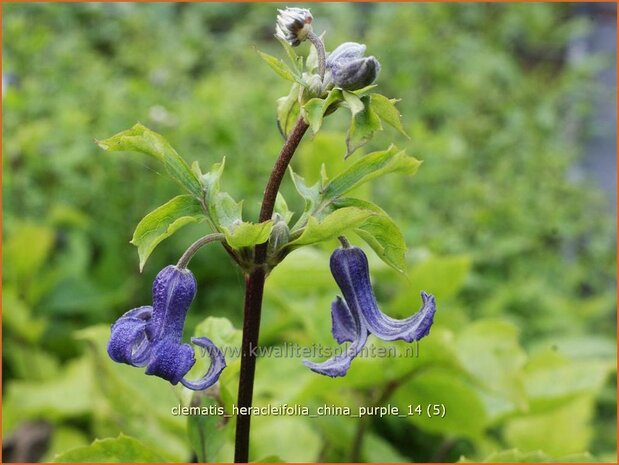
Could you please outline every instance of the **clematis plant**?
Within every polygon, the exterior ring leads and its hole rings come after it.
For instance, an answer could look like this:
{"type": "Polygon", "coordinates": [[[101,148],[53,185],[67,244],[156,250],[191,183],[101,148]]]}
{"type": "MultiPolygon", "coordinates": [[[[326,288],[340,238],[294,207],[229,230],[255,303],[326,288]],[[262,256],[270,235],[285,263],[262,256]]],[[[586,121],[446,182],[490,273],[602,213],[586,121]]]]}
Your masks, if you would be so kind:
{"type": "MultiPolygon", "coordinates": [[[[406,136],[394,100],[374,91],[381,66],[377,58],[366,55],[366,45],[353,42],[341,43],[327,54],[322,37],[313,32],[313,17],[308,9],[288,8],[278,12],[274,35],[283,47],[289,63],[260,51],[259,55],[276,73],[290,84],[289,92],[277,101],[277,124],[285,141],[265,187],[258,221],[253,222],[243,218],[242,205],[220,188],[225,159],[203,172],[197,162],[190,165],[158,134],[139,124],[98,143],[106,151],[137,151],[159,160],[184,192],[145,216],[136,227],[132,242],[138,249],[140,271],[156,247],[185,224],[203,221],[211,231],[190,245],[177,263],[161,270],[153,283],[153,304],[129,310],[112,325],[108,353],[113,361],[145,369],[145,373],[198,392],[213,386],[226,366],[223,352],[206,335],[190,340],[208,354],[212,364],[202,378],[192,382],[185,377],[195,363],[194,348],[183,340],[183,329],[186,316],[197,290],[195,277],[187,267],[192,257],[206,244],[219,242],[245,275],[245,293],[241,364],[237,407],[251,407],[256,357],[251,348],[258,345],[264,284],[269,272],[297,248],[339,238],[343,246],[332,253],[330,265],[332,274],[343,295],[334,301],[331,308],[332,335],[339,344],[350,343],[344,354],[322,362],[304,361],[305,365],[316,373],[333,377],[344,376],[371,335],[387,341],[416,341],[429,334],[436,309],[433,295],[422,293],[422,308],[410,317],[398,321],[380,311],[372,289],[367,258],[362,249],[351,246],[344,234],[353,234],[366,243],[387,264],[399,271],[404,270],[406,245],[402,233],[386,212],[372,202],[348,196],[356,187],[388,173],[415,174],[421,162],[394,146],[359,157],[331,179],[323,168],[321,179],[311,187],[288,166],[306,132],[318,133],[327,117],[337,111],[349,112],[350,120],[343,157],[347,158],[371,140],[387,124],[406,136]],[[303,212],[294,216],[279,189],[287,170],[305,205],[303,212]],[[305,41],[311,44],[307,56],[295,52],[305,41]]],[[[236,424],[235,462],[248,462],[250,415],[238,415],[236,424]]]]}

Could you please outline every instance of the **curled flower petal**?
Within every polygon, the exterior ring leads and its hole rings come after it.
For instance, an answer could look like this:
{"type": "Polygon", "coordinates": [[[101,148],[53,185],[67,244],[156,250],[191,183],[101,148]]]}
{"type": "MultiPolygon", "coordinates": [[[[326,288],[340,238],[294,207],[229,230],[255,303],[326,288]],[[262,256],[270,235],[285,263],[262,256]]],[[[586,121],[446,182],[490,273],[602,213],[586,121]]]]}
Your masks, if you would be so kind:
{"type": "Polygon", "coordinates": [[[422,292],[423,305],[421,310],[406,319],[395,319],[386,315],[379,310],[373,291],[370,279],[367,258],[362,250],[356,247],[338,249],[332,254],[330,263],[332,273],[346,300],[350,304],[354,303],[371,333],[386,341],[401,340],[408,342],[418,340],[427,335],[432,324],[436,309],[434,297],[422,292]]]}
{"type": "Polygon", "coordinates": [[[206,376],[198,382],[194,383],[182,379],[195,364],[195,357],[193,349],[190,345],[182,342],[183,331],[186,315],[196,293],[196,282],[192,273],[186,268],[171,265],[160,271],[153,284],[153,306],[140,307],[126,313],[112,326],[111,337],[108,346],[108,354],[114,361],[142,367],[146,366],[146,374],[160,377],[175,385],[181,381],[192,390],[204,389],[216,382],[225,365],[223,354],[206,338],[197,338],[193,342],[203,347],[208,346],[213,363],[206,376]]]}
{"type": "Polygon", "coordinates": [[[332,317],[332,332],[333,336],[339,344],[347,341],[349,342],[353,342],[357,336],[354,318],[347,304],[338,295],[332,305],[331,313],[332,317]]]}
{"type": "Polygon", "coordinates": [[[205,337],[201,337],[199,338],[192,338],[192,342],[200,347],[204,348],[209,355],[211,362],[211,364],[205,375],[197,381],[190,381],[184,378],[180,380],[183,385],[192,390],[204,390],[216,383],[221,373],[226,366],[225,357],[219,348],[209,339],[205,337]]]}
{"type": "Polygon", "coordinates": [[[303,363],[314,372],[332,377],[339,377],[344,376],[350,367],[352,361],[364,347],[368,337],[368,331],[366,325],[357,313],[351,312],[346,303],[338,297],[332,304],[333,330],[334,336],[338,342],[349,341],[351,342],[344,353],[335,356],[321,363],[317,363],[306,360],[303,363]],[[347,325],[347,329],[344,329],[343,325],[347,325]]]}
{"type": "Polygon", "coordinates": [[[111,336],[107,350],[111,359],[119,363],[125,363],[136,367],[143,366],[147,363],[149,352],[149,346],[145,331],[146,325],[152,314],[152,306],[143,306],[131,310],[127,312],[116,321],[111,328],[111,336]]]}

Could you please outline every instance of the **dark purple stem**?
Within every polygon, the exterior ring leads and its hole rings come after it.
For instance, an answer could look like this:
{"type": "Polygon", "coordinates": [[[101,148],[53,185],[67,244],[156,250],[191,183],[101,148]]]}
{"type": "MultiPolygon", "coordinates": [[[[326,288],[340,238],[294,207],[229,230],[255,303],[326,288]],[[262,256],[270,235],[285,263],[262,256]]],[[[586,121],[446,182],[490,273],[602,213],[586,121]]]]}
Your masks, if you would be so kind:
{"type": "MultiPolygon", "coordinates": [[[[255,246],[255,268],[245,278],[245,294],[243,332],[238,400],[238,408],[252,407],[253,388],[255,372],[256,356],[252,351],[258,344],[263,293],[266,275],[265,265],[266,261],[267,243],[255,246]]],[[[259,218],[259,223],[271,219],[278,191],[292,157],[309,126],[300,117],[294,128],[288,137],[283,147],[272,171],[265,190],[259,218]]],[[[235,463],[247,463],[249,456],[250,415],[239,415],[237,418],[235,444],[235,463]]]]}

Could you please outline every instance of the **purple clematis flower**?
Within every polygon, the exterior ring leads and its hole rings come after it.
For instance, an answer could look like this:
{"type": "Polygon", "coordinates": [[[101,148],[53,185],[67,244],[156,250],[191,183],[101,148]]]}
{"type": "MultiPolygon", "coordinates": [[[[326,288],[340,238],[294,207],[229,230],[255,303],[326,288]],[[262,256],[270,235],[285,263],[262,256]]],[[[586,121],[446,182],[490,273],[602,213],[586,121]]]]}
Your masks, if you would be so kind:
{"type": "Polygon", "coordinates": [[[353,359],[362,351],[370,333],[385,341],[402,340],[409,342],[418,340],[429,334],[436,309],[434,296],[421,292],[423,306],[417,313],[405,319],[394,319],[381,312],[376,301],[371,284],[367,258],[363,251],[356,247],[346,247],[335,250],[330,259],[331,271],[345,299],[338,296],[332,304],[331,310],[332,322],[332,333],[337,343],[350,342],[350,345],[345,352],[318,364],[307,360],[303,363],[315,372],[332,377],[344,376],[349,368],[353,359]]]}
{"type": "Polygon", "coordinates": [[[108,346],[108,354],[112,360],[138,367],[146,367],[146,374],[161,377],[175,385],[180,382],[189,389],[196,390],[206,389],[215,383],[226,365],[223,353],[207,337],[191,338],[193,343],[207,350],[211,360],[211,365],[205,375],[199,380],[194,382],[184,379],[185,374],[191,369],[195,362],[194,350],[189,344],[181,342],[186,314],[196,294],[196,281],[192,273],[187,269],[171,265],[159,272],[153,284],[153,306],[143,306],[130,310],[118,319],[111,327],[111,336],[108,346]]]}

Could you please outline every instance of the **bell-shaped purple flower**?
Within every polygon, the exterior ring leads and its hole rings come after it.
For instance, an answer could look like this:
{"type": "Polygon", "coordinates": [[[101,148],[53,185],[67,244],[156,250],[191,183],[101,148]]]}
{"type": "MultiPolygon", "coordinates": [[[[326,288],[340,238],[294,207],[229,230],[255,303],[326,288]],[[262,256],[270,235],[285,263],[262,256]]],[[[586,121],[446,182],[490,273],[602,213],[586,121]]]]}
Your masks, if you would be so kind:
{"type": "Polygon", "coordinates": [[[327,56],[326,63],[327,74],[326,79],[327,83],[346,90],[357,90],[372,84],[376,79],[381,68],[380,64],[374,56],[364,57],[366,46],[362,44],[351,42],[345,42],[339,46],[327,56]]]}
{"type": "Polygon", "coordinates": [[[174,385],[180,382],[189,389],[202,390],[213,385],[226,365],[223,353],[207,337],[191,338],[193,343],[205,349],[209,354],[212,363],[206,374],[198,381],[190,381],[183,378],[195,363],[194,351],[189,344],[181,343],[186,315],[196,293],[196,282],[192,273],[187,269],[171,265],[163,269],[157,276],[153,284],[153,306],[143,306],[129,311],[119,318],[111,327],[111,336],[108,346],[108,354],[114,361],[138,367],[146,367],[146,374],[160,377],[169,381],[174,385]]]}
{"type": "Polygon", "coordinates": [[[351,342],[346,352],[321,363],[304,361],[304,364],[314,371],[331,377],[344,376],[349,368],[352,361],[362,350],[370,333],[385,341],[402,340],[409,342],[419,340],[428,334],[431,327],[436,309],[434,296],[421,292],[422,307],[417,313],[405,319],[394,319],[380,312],[371,284],[367,257],[361,249],[356,247],[344,247],[336,250],[331,256],[330,265],[331,271],[345,299],[338,296],[331,306],[332,326],[332,334],[338,343],[351,342]]]}

